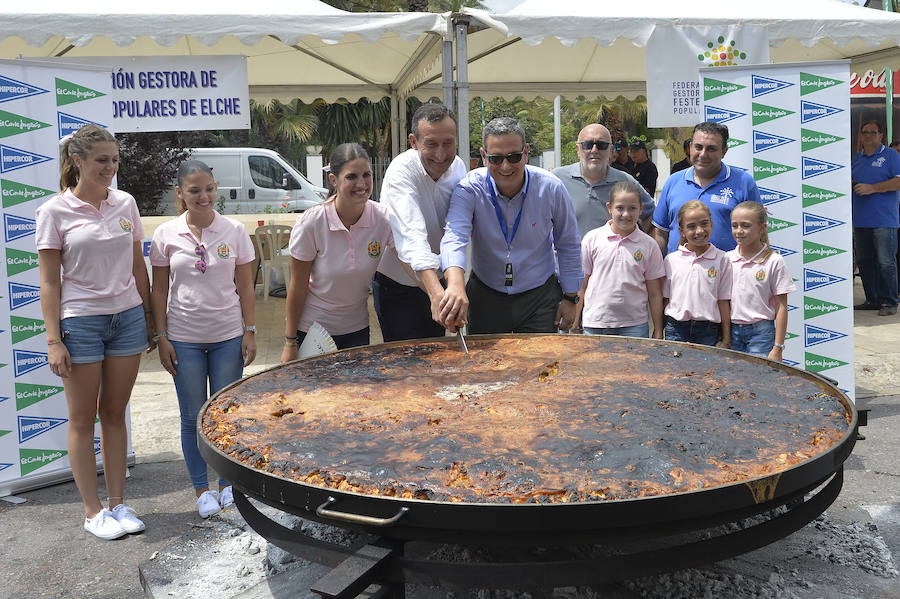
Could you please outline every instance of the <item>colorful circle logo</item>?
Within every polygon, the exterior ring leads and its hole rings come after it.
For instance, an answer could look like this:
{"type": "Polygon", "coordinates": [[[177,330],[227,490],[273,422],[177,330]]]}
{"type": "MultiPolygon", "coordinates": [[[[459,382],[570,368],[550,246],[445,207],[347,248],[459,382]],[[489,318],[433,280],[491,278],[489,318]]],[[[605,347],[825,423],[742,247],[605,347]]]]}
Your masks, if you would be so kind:
{"type": "Polygon", "coordinates": [[[711,41],[707,43],[707,50],[703,53],[698,55],[698,60],[702,62],[709,67],[732,66],[737,65],[739,60],[745,60],[747,56],[745,52],[740,51],[736,46],[736,41],[732,40],[726,43],[726,38],[719,35],[716,41],[711,41]]]}

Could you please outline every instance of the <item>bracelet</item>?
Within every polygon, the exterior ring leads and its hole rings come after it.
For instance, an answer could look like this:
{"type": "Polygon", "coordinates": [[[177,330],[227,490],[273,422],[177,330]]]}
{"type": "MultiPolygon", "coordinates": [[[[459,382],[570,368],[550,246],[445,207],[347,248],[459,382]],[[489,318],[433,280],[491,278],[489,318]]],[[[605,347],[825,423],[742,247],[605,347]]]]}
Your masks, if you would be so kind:
{"type": "Polygon", "coordinates": [[[57,337],[53,337],[55,338],[48,338],[47,341],[48,346],[62,343],[61,338],[57,337]]]}
{"type": "Polygon", "coordinates": [[[150,314],[152,313],[152,309],[144,309],[145,316],[146,314],[150,314]]]}
{"type": "Polygon", "coordinates": [[[774,346],[772,347],[778,348],[782,350],[784,350],[785,346],[784,344],[780,344],[776,343],[772,345],[774,346]]]}
{"type": "Polygon", "coordinates": [[[167,337],[167,334],[165,330],[160,330],[162,331],[157,331],[152,338],[153,343],[158,342],[158,340],[162,337],[167,337]]]}
{"type": "Polygon", "coordinates": [[[292,339],[294,340],[286,340],[285,345],[285,347],[297,347],[298,345],[296,339],[292,339]]]}

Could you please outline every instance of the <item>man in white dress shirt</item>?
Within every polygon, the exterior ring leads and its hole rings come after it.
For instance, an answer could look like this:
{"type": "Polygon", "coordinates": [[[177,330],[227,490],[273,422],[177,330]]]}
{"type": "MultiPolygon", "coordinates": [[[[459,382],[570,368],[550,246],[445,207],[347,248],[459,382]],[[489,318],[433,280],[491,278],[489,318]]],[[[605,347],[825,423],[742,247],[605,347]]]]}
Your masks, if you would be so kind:
{"type": "Polygon", "coordinates": [[[411,148],[394,159],[385,173],[379,202],[388,207],[398,259],[390,253],[384,255],[373,282],[374,304],[385,342],[399,340],[443,336],[445,331],[440,322],[439,304],[444,294],[438,271],[440,264],[440,245],[451,195],[457,183],[466,173],[465,163],[457,156],[457,125],[454,113],[442,104],[427,103],[421,106],[412,117],[412,132],[409,136],[411,148]],[[406,263],[417,275],[419,281],[412,279],[401,262],[406,263]]]}

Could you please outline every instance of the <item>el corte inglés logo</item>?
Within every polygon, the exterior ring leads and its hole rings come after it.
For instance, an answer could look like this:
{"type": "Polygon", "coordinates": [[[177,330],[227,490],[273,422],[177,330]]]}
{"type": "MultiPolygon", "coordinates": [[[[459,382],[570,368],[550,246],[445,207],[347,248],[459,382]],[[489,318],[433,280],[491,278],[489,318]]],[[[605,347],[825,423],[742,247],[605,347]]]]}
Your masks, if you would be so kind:
{"type": "Polygon", "coordinates": [[[845,138],[808,129],[801,129],[801,148],[803,152],[843,140],[845,138]]]}
{"type": "Polygon", "coordinates": [[[837,255],[845,252],[847,250],[844,250],[821,244],[805,240],[803,242],[803,262],[804,264],[837,255]]]}
{"type": "Polygon", "coordinates": [[[794,167],[756,158],[753,158],[753,175],[755,179],[759,180],[796,170],[796,168],[794,167]]]}
{"type": "Polygon", "coordinates": [[[767,232],[771,233],[779,231],[786,229],[790,227],[796,226],[796,223],[772,217],[768,217],[767,232]]]}
{"type": "Polygon", "coordinates": [[[0,196],[2,196],[2,207],[7,208],[29,201],[43,198],[56,192],[25,184],[20,183],[6,179],[0,179],[0,196]]]}
{"type": "Polygon", "coordinates": [[[813,298],[808,296],[804,296],[804,317],[806,320],[827,314],[830,314],[847,308],[846,306],[813,298]]]}
{"type": "Polygon", "coordinates": [[[38,267],[38,255],[32,252],[28,252],[11,248],[6,248],[6,268],[7,276],[9,277],[38,267]]]}
{"type": "Polygon", "coordinates": [[[753,103],[752,104],[752,125],[757,125],[793,114],[795,112],[783,108],[764,105],[765,104],[753,103]]]}
{"type": "Polygon", "coordinates": [[[24,476],[57,460],[67,455],[67,451],[59,449],[29,449],[19,448],[20,458],[19,460],[21,475],[24,476]]]}
{"type": "Polygon", "coordinates": [[[44,128],[51,125],[37,120],[0,110],[0,138],[26,133],[44,128]]]}
{"type": "Polygon", "coordinates": [[[10,329],[13,345],[30,338],[44,333],[46,329],[44,321],[39,319],[21,317],[10,315],[10,329]]]}
{"type": "Polygon", "coordinates": [[[824,89],[843,84],[845,82],[817,75],[801,72],[800,75],[800,84],[801,96],[805,95],[824,89]]]}
{"type": "Polygon", "coordinates": [[[805,208],[817,204],[845,196],[845,194],[839,193],[825,189],[803,184],[802,187],[802,191],[801,195],[802,199],[802,206],[805,208]]]}
{"type": "Polygon", "coordinates": [[[833,358],[819,355],[809,352],[805,352],[805,370],[813,372],[818,372],[846,365],[849,363],[833,358]]]}
{"type": "Polygon", "coordinates": [[[63,392],[64,388],[60,386],[42,385],[16,382],[15,385],[15,392],[16,410],[19,411],[48,398],[53,397],[63,392]]]}
{"type": "Polygon", "coordinates": [[[704,100],[707,100],[734,92],[745,88],[746,86],[730,82],[726,82],[710,78],[704,78],[704,100]]]}
{"type": "Polygon", "coordinates": [[[58,78],[55,81],[57,106],[69,104],[104,96],[105,94],[89,88],[58,78]]]}
{"type": "Polygon", "coordinates": [[[727,144],[728,149],[732,149],[746,144],[749,142],[736,138],[729,137],[727,144]]]}

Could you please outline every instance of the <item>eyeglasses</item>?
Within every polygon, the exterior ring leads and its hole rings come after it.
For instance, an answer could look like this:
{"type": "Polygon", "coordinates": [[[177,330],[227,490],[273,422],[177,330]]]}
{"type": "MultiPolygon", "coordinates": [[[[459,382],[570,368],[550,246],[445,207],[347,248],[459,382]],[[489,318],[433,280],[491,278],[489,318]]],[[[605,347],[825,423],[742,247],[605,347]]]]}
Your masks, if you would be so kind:
{"type": "Polygon", "coordinates": [[[583,151],[589,151],[596,145],[600,151],[608,149],[612,142],[601,140],[585,140],[577,143],[583,151]]]}
{"type": "Polygon", "coordinates": [[[521,151],[508,154],[487,154],[486,157],[490,164],[495,165],[501,165],[505,159],[507,161],[511,164],[515,164],[521,161],[524,155],[524,151],[521,151]]]}
{"type": "Polygon", "coordinates": [[[195,253],[199,258],[195,263],[195,268],[201,272],[201,273],[205,273],[207,266],[206,258],[207,256],[205,247],[201,244],[198,244],[195,248],[195,253]]]}
{"type": "Polygon", "coordinates": [[[875,135],[880,134],[880,132],[876,130],[863,130],[862,129],[861,134],[866,135],[875,135]]]}

